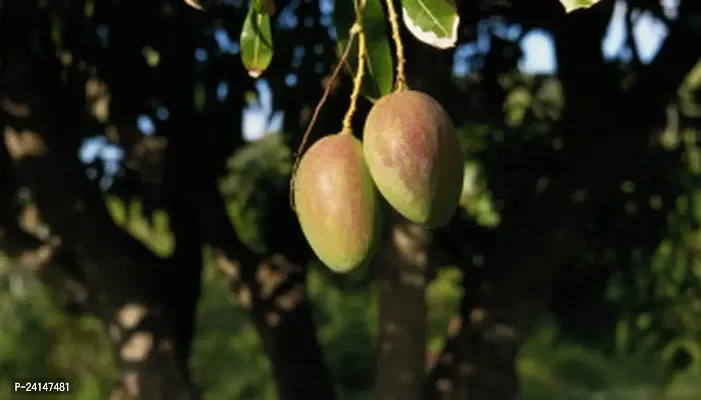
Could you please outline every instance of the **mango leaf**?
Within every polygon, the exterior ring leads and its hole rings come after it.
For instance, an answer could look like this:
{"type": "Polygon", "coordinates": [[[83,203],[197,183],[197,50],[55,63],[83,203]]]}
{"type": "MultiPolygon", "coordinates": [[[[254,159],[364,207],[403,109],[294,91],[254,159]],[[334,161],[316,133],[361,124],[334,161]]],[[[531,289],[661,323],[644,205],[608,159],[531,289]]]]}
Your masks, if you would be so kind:
{"type": "Polygon", "coordinates": [[[253,0],[249,9],[241,33],[240,40],[242,61],[250,76],[257,79],[268,67],[273,57],[274,52],[270,22],[270,14],[258,10],[266,10],[264,0],[253,0]]]}
{"type": "Polygon", "coordinates": [[[201,11],[205,9],[204,8],[200,1],[201,0],[184,0],[185,3],[193,8],[194,8],[201,11]]]}
{"type": "MultiPolygon", "coordinates": [[[[394,84],[394,71],[393,58],[389,42],[385,14],[380,0],[367,0],[363,16],[363,23],[367,41],[366,66],[361,93],[371,100],[375,100],[391,92],[394,84]]],[[[355,9],[351,0],[336,1],[334,13],[334,22],[338,38],[337,48],[339,56],[345,51],[350,37],[350,30],[355,21],[355,9]]],[[[354,75],[357,68],[358,37],[353,42],[350,52],[345,64],[350,73],[354,75]]]]}
{"type": "Polygon", "coordinates": [[[436,48],[443,49],[454,47],[456,44],[458,33],[458,28],[460,19],[454,0],[401,0],[403,21],[408,30],[419,40],[436,48]]]}
{"type": "Polygon", "coordinates": [[[560,0],[560,2],[564,7],[566,12],[569,13],[578,9],[588,8],[596,4],[601,0],[560,0]]]}
{"type": "Polygon", "coordinates": [[[253,6],[255,9],[257,11],[264,14],[272,15],[274,14],[276,10],[274,0],[254,0],[253,2],[253,6]]]}

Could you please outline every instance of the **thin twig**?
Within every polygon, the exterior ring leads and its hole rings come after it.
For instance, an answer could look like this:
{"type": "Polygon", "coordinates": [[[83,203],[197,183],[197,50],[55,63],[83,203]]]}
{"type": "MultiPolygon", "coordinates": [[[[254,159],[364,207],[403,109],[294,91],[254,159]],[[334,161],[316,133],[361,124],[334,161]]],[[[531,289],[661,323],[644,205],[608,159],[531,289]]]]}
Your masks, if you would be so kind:
{"type": "Polygon", "coordinates": [[[396,73],[397,73],[395,84],[395,91],[405,90],[406,86],[405,67],[406,60],[405,60],[403,44],[402,45],[398,20],[398,15],[394,6],[393,0],[386,0],[386,3],[388,11],[388,18],[392,32],[392,38],[394,42],[397,61],[396,73]]]}
{"type": "Polygon", "coordinates": [[[352,93],[351,94],[349,107],[344,117],[342,127],[342,134],[352,134],[352,119],[357,107],[357,103],[361,90],[365,71],[366,45],[366,36],[363,27],[363,15],[365,4],[365,0],[361,0],[356,3],[356,21],[351,30],[351,34],[359,34],[358,49],[358,66],[354,77],[352,93]]]}

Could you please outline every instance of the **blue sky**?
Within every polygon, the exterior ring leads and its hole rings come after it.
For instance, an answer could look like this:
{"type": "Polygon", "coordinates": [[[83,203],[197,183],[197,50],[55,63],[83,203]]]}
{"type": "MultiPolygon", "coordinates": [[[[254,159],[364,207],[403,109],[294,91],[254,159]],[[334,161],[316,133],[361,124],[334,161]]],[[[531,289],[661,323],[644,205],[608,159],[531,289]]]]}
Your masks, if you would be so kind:
{"type": "MultiPolygon", "coordinates": [[[[244,110],[243,119],[243,135],[246,140],[255,140],[270,132],[278,131],[282,127],[283,113],[272,110],[272,92],[263,78],[256,82],[259,97],[244,110]]],[[[524,36],[520,43],[525,57],[519,62],[519,68],[526,73],[554,73],[556,66],[552,36],[541,30],[533,30],[524,36]]],[[[664,24],[648,13],[638,13],[633,31],[636,46],[643,62],[648,63],[654,58],[668,32],[664,24]]],[[[631,59],[632,53],[624,44],[626,38],[625,25],[626,4],[618,0],[606,36],[602,42],[602,51],[607,59],[631,59]]],[[[122,149],[108,143],[101,134],[85,141],[79,153],[81,160],[87,163],[99,157],[104,161],[108,174],[117,173],[123,154],[122,149]]],[[[489,50],[489,40],[487,35],[482,35],[477,42],[461,46],[456,52],[455,73],[459,76],[470,72],[463,60],[476,52],[489,50]]],[[[237,43],[231,40],[222,28],[214,32],[215,39],[222,50],[236,55],[239,50],[237,43]]],[[[322,24],[330,27],[332,7],[331,3],[327,0],[322,2],[322,24]]],[[[496,34],[505,38],[518,36],[520,28],[503,26],[495,30],[496,34]]],[[[153,125],[149,117],[143,116],[138,121],[139,128],[146,134],[153,134],[153,125]]],[[[662,0],[667,17],[674,18],[678,0],[662,0]]],[[[289,25],[297,23],[296,17],[290,11],[289,15],[281,15],[281,25],[289,25]]],[[[229,90],[223,83],[218,89],[218,95],[225,97],[229,90]]],[[[195,56],[201,62],[207,58],[206,52],[199,50],[195,56]]],[[[287,77],[288,84],[294,84],[295,77],[291,75],[287,77]]],[[[167,110],[163,110],[158,117],[167,118],[167,110]]],[[[106,179],[101,185],[109,185],[112,179],[106,179]]]]}
{"type": "MultiPolygon", "coordinates": [[[[555,57],[552,39],[545,31],[534,30],[525,36],[522,41],[522,46],[525,56],[520,65],[521,69],[527,72],[553,72],[555,68],[555,57]]],[[[668,32],[665,25],[647,12],[639,15],[633,30],[634,39],[641,58],[644,63],[651,62],[668,32]]],[[[613,15],[605,38],[602,43],[602,51],[607,59],[613,59],[617,58],[630,59],[633,54],[627,49],[623,48],[626,37],[624,20],[627,9],[625,3],[618,1],[615,6],[613,15]]],[[[667,3],[665,9],[668,17],[673,17],[676,6],[674,0],[662,2],[667,3]]]]}

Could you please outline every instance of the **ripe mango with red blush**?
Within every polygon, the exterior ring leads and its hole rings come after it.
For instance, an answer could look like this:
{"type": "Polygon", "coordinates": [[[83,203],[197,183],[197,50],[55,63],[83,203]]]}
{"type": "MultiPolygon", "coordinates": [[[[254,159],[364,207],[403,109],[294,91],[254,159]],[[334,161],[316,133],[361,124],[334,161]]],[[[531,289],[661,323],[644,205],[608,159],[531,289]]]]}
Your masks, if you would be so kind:
{"type": "Polygon", "coordinates": [[[365,121],[363,136],[363,149],[369,171],[381,194],[393,208],[410,221],[432,227],[444,226],[452,217],[457,209],[462,189],[464,170],[464,157],[456,135],[453,122],[443,107],[431,96],[415,90],[406,90],[390,94],[380,99],[374,104],[365,121]]]}

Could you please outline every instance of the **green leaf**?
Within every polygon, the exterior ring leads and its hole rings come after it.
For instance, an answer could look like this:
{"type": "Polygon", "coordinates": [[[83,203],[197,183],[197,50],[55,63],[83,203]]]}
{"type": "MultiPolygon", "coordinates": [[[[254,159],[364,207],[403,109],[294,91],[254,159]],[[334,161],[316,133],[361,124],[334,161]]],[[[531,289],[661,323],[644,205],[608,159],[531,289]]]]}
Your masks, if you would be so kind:
{"type": "Polygon", "coordinates": [[[257,79],[268,67],[273,57],[274,52],[270,22],[270,16],[268,13],[257,11],[257,9],[266,9],[260,5],[260,0],[254,0],[251,4],[242,29],[240,39],[242,61],[250,76],[257,79]]]}
{"type": "Polygon", "coordinates": [[[560,2],[564,7],[566,12],[569,13],[576,10],[584,8],[588,8],[597,4],[601,0],[560,0],[560,2]]]}
{"type": "Polygon", "coordinates": [[[269,15],[273,15],[274,14],[276,9],[275,6],[274,0],[254,0],[253,5],[256,11],[265,14],[269,15]]]}
{"type": "MultiPolygon", "coordinates": [[[[393,58],[389,42],[385,14],[380,0],[367,0],[363,16],[363,23],[367,41],[366,66],[361,93],[373,101],[392,92],[394,81],[394,71],[393,58]]],[[[350,30],[355,21],[355,13],[353,2],[349,0],[335,2],[334,22],[338,38],[338,48],[339,56],[345,51],[350,37],[350,30]]],[[[358,38],[356,37],[353,42],[352,48],[345,64],[350,73],[354,75],[357,68],[358,38]]]]}
{"type": "Polygon", "coordinates": [[[460,18],[457,12],[454,0],[401,0],[403,21],[408,30],[419,40],[434,47],[441,49],[445,49],[453,47],[456,45],[458,29],[460,18]]]}
{"type": "Polygon", "coordinates": [[[205,9],[204,8],[200,0],[184,0],[185,3],[193,8],[194,8],[201,11],[205,9]]]}

